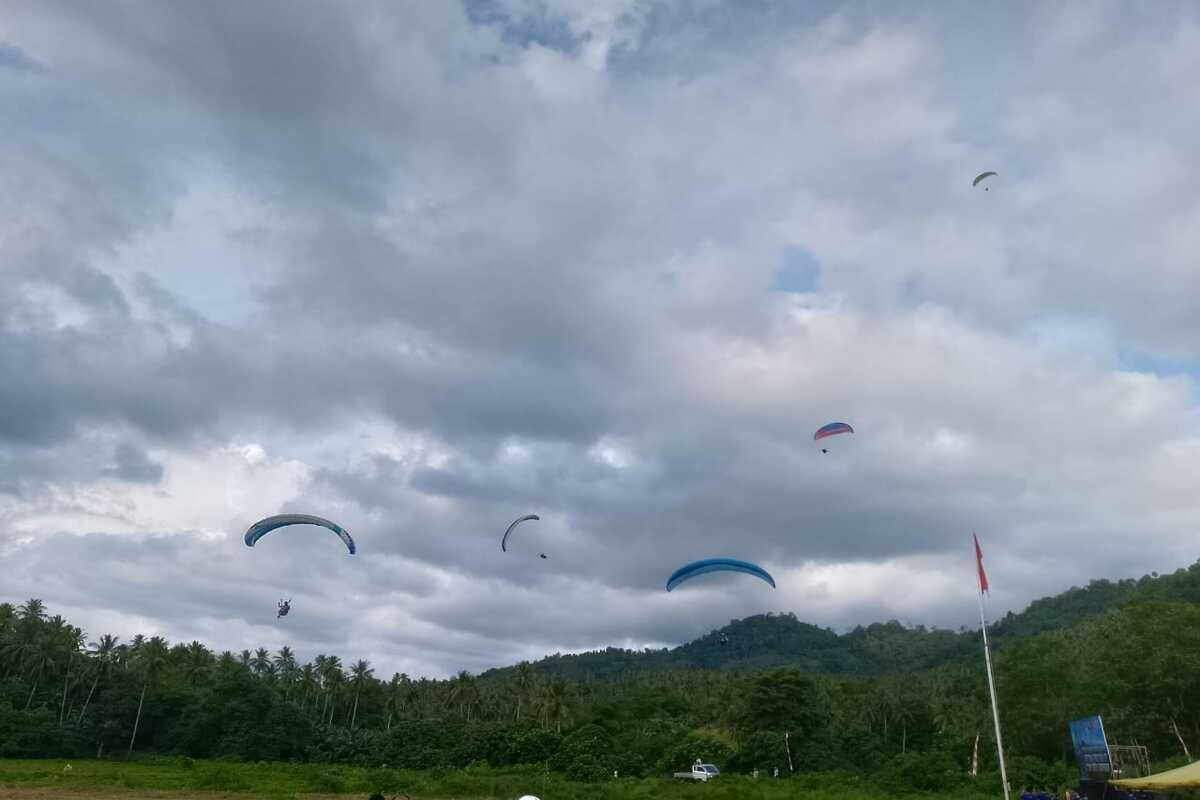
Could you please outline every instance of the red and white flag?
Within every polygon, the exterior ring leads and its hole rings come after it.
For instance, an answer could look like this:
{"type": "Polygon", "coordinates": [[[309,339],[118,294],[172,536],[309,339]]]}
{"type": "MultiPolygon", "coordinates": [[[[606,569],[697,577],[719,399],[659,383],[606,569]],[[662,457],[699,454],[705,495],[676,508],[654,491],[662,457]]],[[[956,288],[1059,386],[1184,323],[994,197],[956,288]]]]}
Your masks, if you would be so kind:
{"type": "Polygon", "coordinates": [[[983,558],[977,535],[973,534],[976,558],[979,583],[981,593],[988,592],[989,586],[985,570],[983,564],[983,558]]]}

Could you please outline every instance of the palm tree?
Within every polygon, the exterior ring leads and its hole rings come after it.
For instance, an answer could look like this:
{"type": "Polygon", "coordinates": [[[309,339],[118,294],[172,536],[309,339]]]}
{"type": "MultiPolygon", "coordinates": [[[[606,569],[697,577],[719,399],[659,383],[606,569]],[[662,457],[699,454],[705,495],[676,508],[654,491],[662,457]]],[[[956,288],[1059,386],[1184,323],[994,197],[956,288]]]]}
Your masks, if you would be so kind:
{"type": "Polygon", "coordinates": [[[6,651],[11,644],[15,642],[15,638],[17,618],[15,608],[9,603],[0,603],[0,645],[0,661],[4,666],[4,672],[0,676],[0,680],[6,680],[11,671],[10,659],[4,657],[6,651]]]}
{"type": "Polygon", "coordinates": [[[351,684],[354,688],[355,692],[353,711],[352,711],[350,728],[353,732],[355,726],[358,704],[362,686],[365,681],[372,677],[373,671],[370,667],[368,661],[359,659],[352,667],[351,670],[352,679],[351,684]]]}
{"type": "Polygon", "coordinates": [[[31,598],[16,608],[16,617],[15,635],[11,643],[4,648],[8,663],[6,674],[14,668],[19,671],[25,670],[33,657],[36,646],[35,642],[42,630],[45,617],[45,607],[42,601],[36,598],[31,598]]]}
{"type": "Polygon", "coordinates": [[[394,673],[387,686],[387,705],[388,715],[385,730],[390,730],[391,724],[393,717],[399,710],[399,704],[401,701],[401,675],[398,673],[394,673]]]}
{"type": "Polygon", "coordinates": [[[565,680],[557,679],[549,684],[543,695],[541,711],[544,724],[548,726],[553,725],[557,733],[561,733],[563,724],[570,722],[573,699],[568,685],[565,680]]]}
{"type": "Polygon", "coordinates": [[[255,674],[261,677],[266,673],[271,665],[271,658],[268,650],[260,647],[256,650],[251,662],[251,666],[255,674]]]}
{"type": "Polygon", "coordinates": [[[39,622],[43,621],[46,615],[45,604],[39,599],[35,598],[31,598],[17,608],[17,612],[19,619],[23,622],[39,622]]]}
{"type": "Polygon", "coordinates": [[[324,695],[321,716],[323,724],[329,724],[333,717],[333,706],[331,702],[332,696],[344,679],[342,672],[340,657],[334,656],[326,656],[322,654],[314,659],[324,695]]]}
{"type": "Polygon", "coordinates": [[[448,700],[449,704],[457,706],[461,715],[469,722],[471,720],[473,711],[479,706],[480,694],[474,677],[464,670],[458,673],[451,683],[448,700]]]}
{"type": "Polygon", "coordinates": [[[212,655],[202,643],[193,640],[185,649],[186,657],[185,669],[190,685],[197,686],[208,675],[213,663],[212,655]]]}
{"type": "Polygon", "coordinates": [[[303,699],[301,705],[303,711],[307,706],[308,699],[313,690],[317,689],[318,674],[316,669],[312,663],[307,663],[300,669],[299,676],[299,680],[303,693],[303,699]]]}
{"type": "Polygon", "coordinates": [[[54,633],[66,655],[66,668],[63,681],[63,689],[60,707],[59,725],[62,725],[66,712],[66,705],[72,668],[74,660],[83,650],[85,635],[80,628],[68,624],[57,615],[54,619],[55,628],[54,633]]]}
{"type": "Polygon", "coordinates": [[[99,641],[91,644],[89,648],[89,654],[95,661],[95,674],[93,682],[77,721],[77,726],[82,723],[84,715],[101,678],[106,677],[110,669],[117,647],[118,639],[111,634],[103,634],[99,641]]]}
{"type": "Polygon", "coordinates": [[[274,659],[273,663],[278,670],[284,686],[285,693],[284,698],[286,703],[290,694],[290,689],[298,675],[298,670],[296,661],[293,653],[289,647],[283,646],[274,659]]]}
{"type": "Polygon", "coordinates": [[[312,663],[315,675],[317,687],[321,692],[322,696],[322,700],[321,719],[323,719],[328,702],[328,696],[326,692],[326,675],[328,668],[328,656],[322,654],[318,654],[312,663]]]}
{"type": "Polygon", "coordinates": [[[411,710],[415,708],[417,712],[417,718],[423,718],[423,709],[428,703],[427,679],[422,678],[419,682],[412,682],[408,680],[407,676],[402,674],[402,683],[407,687],[404,691],[403,700],[404,707],[411,710]]]}
{"type": "Polygon", "coordinates": [[[513,680],[517,697],[517,703],[515,713],[515,720],[519,721],[521,716],[522,702],[529,694],[534,686],[535,676],[532,667],[528,661],[522,661],[513,669],[513,680]]]}
{"type": "Polygon", "coordinates": [[[53,667],[57,662],[59,655],[59,644],[49,632],[43,632],[30,643],[20,646],[24,654],[25,667],[36,665],[33,671],[31,690],[24,708],[28,710],[32,703],[40,679],[47,666],[53,667]]]}
{"type": "Polygon", "coordinates": [[[15,625],[16,615],[16,610],[11,603],[5,602],[0,604],[0,636],[5,636],[10,635],[15,625]]]}
{"type": "Polygon", "coordinates": [[[324,723],[332,726],[336,705],[337,693],[345,685],[345,676],[341,667],[340,658],[333,656],[327,660],[326,684],[327,688],[327,697],[330,701],[327,718],[324,723]]]}
{"type": "Polygon", "coordinates": [[[137,662],[143,672],[143,683],[133,730],[130,741],[128,752],[131,755],[139,724],[147,687],[166,661],[167,651],[166,642],[161,637],[155,636],[139,648],[137,654],[137,662]]]}

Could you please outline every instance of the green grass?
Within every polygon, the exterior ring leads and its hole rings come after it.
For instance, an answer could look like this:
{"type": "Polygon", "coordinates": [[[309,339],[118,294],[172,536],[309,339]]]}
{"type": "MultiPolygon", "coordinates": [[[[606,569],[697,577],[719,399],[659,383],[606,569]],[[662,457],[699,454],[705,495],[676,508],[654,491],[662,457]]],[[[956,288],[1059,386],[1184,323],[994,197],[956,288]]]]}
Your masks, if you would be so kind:
{"type": "MultiPolygon", "coordinates": [[[[293,800],[311,795],[343,795],[362,798],[379,789],[387,796],[403,792],[419,800],[510,800],[528,792],[546,800],[780,800],[804,795],[805,800],[895,800],[892,796],[849,774],[813,774],[785,780],[728,775],[706,785],[668,779],[614,779],[592,784],[573,782],[556,775],[545,776],[539,767],[490,768],[414,771],[362,768],[336,765],[265,763],[253,764],[157,757],[127,761],[71,760],[71,771],[64,773],[65,760],[0,760],[0,786],[51,789],[63,794],[119,794],[121,790],[147,790],[169,792],[224,792],[280,800],[293,800]]],[[[982,800],[990,795],[956,795],[953,800],[982,800]]],[[[931,800],[937,795],[922,795],[931,800]]]]}

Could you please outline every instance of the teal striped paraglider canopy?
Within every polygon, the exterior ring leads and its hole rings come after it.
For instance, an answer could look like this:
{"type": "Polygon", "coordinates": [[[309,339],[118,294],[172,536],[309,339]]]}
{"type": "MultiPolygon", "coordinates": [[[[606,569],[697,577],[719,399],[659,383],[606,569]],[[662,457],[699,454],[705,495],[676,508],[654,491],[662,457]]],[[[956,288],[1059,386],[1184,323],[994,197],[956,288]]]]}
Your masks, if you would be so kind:
{"type": "Polygon", "coordinates": [[[346,546],[351,555],[356,554],[356,546],[354,540],[347,531],[335,523],[325,518],[310,515],[298,514],[285,514],[265,518],[253,524],[246,532],[244,538],[245,543],[248,547],[252,547],[265,535],[279,528],[294,525],[308,524],[323,527],[334,533],[346,546]]]}
{"type": "Polygon", "coordinates": [[[758,577],[775,589],[776,584],[771,575],[758,565],[748,562],[730,558],[713,558],[696,561],[683,566],[678,569],[671,575],[666,584],[666,590],[670,591],[679,585],[697,576],[713,572],[724,571],[740,572],[758,577]]]}

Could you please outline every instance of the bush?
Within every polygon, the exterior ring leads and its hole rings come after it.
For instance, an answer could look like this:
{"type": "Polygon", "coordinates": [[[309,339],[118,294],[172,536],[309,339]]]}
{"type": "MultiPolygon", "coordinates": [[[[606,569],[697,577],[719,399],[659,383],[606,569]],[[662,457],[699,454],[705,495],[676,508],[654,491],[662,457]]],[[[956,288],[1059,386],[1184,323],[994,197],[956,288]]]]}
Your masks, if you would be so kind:
{"type": "Polygon", "coordinates": [[[660,769],[665,772],[683,771],[689,769],[696,759],[715,764],[722,769],[730,769],[734,751],[724,742],[704,733],[691,732],[669,744],[664,753],[659,765],[660,769]]]}
{"type": "Polygon", "coordinates": [[[563,739],[562,743],[551,760],[551,766],[554,770],[565,772],[570,779],[581,781],[595,781],[603,779],[611,775],[615,761],[612,742],[607,731],[599,725],[589,724],[576,729],[563,739]]]}
{"type": "Polygon", "coordinates": [[[756,731],[744,737],[738,752],[729,765],[745,773],[758,769],[769,774],[777,766],[782,774],[787,774],[788,757],[782,732],[766,731],[756,731]]]}
{"type": "Polygon", "coordinates": [[[970,779],[949,754],[942,752],[906,753],[894,757],[876,777],[876,783],[887,791],[896,793],[923,792],[952,792],[962,789],[970,779]]]}
{"type": "Polygon", "coordinates": [[[1051,764],[1038,758],[1027,756],[1016,756],[1010,758],[1006,765],[1011,788],[1018,793],[1023,788],[1043,788],[1056,790],[1071,783],[1071,776],[1077,774],[1060,764],[1051,764]]]}
{"type": "Polygon", "coordinates": [[[310,789],[315,792],[334,794],[346,793],[347,789],[345,781],[342,777],[331,770],[324,770],[319,772],[309,775],[307,781],[310,789]]]}
{"type": "Polygon", "coordinates": [[[241,774],[233,767],[221,764],[216,764],[202,770],[196,777],[195,786],[201,789],[208,789],[226,791],[244,791],[252,788],[241,774]]]}

